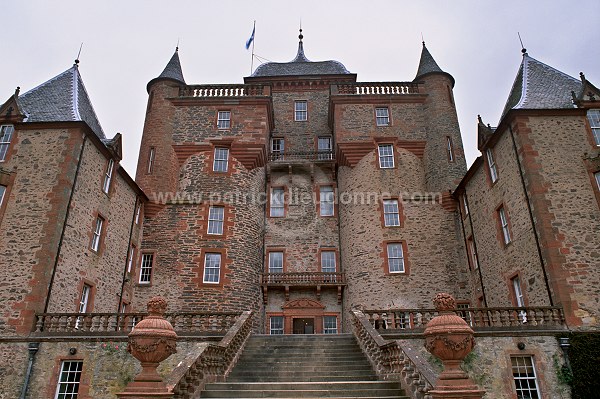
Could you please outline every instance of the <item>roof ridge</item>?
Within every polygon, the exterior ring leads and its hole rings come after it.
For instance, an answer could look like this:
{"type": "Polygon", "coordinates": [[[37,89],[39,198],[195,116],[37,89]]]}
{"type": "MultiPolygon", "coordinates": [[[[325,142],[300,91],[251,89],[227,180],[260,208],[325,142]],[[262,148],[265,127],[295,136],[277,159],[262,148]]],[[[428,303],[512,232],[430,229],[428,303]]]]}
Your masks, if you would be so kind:
{"type": "MultiPolygon", "coordinates": [[[[515,105],[510,109],[522,107],[527,99],[528,95],[528,81],[529,71],[528,62],[526,62],[526,58],[531,58],[525,53],[523,58],[522,63],[521,89],[520,98],[516,105],[515,105]]],[[[515,80],[518,78],[518,74],[515,80]]]]}
{"type": "Polygon", "coordinates": [[[81,121],[81,117],[79,111],[79,107],[78,84],[78,72],[77,68],[73,65],[72,82],[72,108],[74,119],[77,121],[81,121]]]}

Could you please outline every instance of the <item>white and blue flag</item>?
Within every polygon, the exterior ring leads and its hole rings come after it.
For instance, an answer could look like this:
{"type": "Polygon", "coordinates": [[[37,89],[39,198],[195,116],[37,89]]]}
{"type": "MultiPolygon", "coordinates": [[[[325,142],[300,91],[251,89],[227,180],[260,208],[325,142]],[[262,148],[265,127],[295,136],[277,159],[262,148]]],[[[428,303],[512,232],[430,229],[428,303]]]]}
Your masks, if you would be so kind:
{"type": "Polygon", "coordinates": [[[255,25],[252,32],[252,33],[250,37],[246,42],[245,47],[247,51],[250,47],[250,46],[254,40],[255,32],[255,25]]]}

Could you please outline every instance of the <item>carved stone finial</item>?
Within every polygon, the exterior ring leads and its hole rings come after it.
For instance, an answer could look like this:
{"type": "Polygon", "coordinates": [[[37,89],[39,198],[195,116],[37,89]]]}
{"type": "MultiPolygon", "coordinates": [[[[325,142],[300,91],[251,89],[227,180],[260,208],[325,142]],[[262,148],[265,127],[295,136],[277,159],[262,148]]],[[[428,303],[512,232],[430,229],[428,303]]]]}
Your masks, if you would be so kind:
{"type": "Polygon", "coordinates": [[[582,81],[585,81],[586,80],[585,76],[583,72],[579,72],[581,73],[579,74],[582,81]]]}
{"type": "Polygon", "coordinates": [[[445,293],[438,293],[433,300],[435,306],[438,311],[452,311],[456,309],[456,302],[453,296],[449,294],[445,293]]]}
{"type": "Polygon", "coordinates": [[[147,309],[149,314],[153,316],[162,316],[166,312],[167,306],[167,301],[163,298],[159,296],[157,296],[150,299],[147,304],[147,309]]]}
{"type": "Polygon", "coordinates": [[[20,92],[20,88],[18,85],[16,89],[15,90],[15,94],[14,92],[15,97],[18,97],[20,92]]]}

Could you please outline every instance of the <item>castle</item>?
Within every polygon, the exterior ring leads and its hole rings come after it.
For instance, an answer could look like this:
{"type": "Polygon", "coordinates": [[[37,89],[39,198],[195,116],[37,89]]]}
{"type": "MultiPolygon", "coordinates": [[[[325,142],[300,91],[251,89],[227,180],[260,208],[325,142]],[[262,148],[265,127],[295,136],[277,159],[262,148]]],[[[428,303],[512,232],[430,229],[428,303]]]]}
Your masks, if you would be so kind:
{"type": "Polygon", "coordinates": [[[411,81],[361,82],[338,61],[309,61],[300,34],[297,55],[292,61],[262,63],[242,84],[192,85],[185,82],[177,49],[162,73],[147,84],[148,101],[135,181],[119,164],[122,157],[121,136],[107,138],[94,112],[77,65],[21,95],[19,88],[0,108],[0,310],[0,398],[111,398],[125,385],[122,375],[136,365],[122,350],[127,333],[144,315],[146,301],[159,294],[167,299],[175,328],[183,338],[179,352],[165,367],[165,376],[195,359],[199,345],[224,334],[243,311],[252,311],[252,334],[356,334],[353,320],[360,314],[372,324],[380,336],[417,350],[422,346],[422,332],[435,293],[448,292],[456,298],[461,315],[476,331],[477,357],[470,372],[492,398],[571,397],[553,367],[567,360],[557,335],[570,331],[598,331],[598,286],[600,282],[600,91],[581,74],[578,80],[534,59],[524,49],[521,64],[497,128],[478,121],[478,144],[481,155],[467,171],[453,94],[454,78],[437,64],[424,43],[418,69],[411,81]]]}

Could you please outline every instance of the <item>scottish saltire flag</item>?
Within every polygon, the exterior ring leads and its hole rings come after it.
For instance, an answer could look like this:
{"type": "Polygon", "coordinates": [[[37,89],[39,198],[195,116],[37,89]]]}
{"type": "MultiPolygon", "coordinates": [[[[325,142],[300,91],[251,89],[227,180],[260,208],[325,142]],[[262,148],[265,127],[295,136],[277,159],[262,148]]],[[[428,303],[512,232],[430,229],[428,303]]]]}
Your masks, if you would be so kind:
{"type": "Polygon", "coordinates": [[[250,46],[254,40],[255,32],[255,25],[252,32],[252,33],[250,37],[247,41],[245,47],[247,51],[250,47],[250,46]]]}

